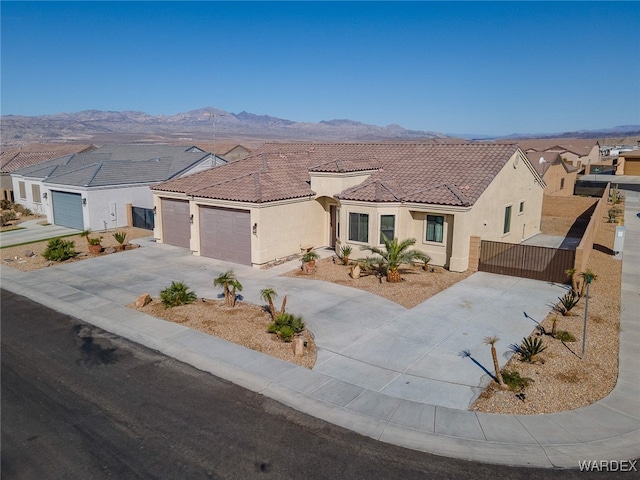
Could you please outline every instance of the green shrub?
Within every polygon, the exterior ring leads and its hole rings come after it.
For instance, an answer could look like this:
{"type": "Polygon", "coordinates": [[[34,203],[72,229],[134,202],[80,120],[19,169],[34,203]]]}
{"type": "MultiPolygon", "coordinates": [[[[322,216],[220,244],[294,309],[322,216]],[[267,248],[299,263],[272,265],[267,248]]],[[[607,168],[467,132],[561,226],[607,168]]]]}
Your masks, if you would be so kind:
{"type": "Polygon", "coordinates": [[[167,308],[193,303],[197,298],[196,294],[192,291],[188,291],[188,287],[185,283],[173,281],[170,287],[168,287],[161,291],[160,294],[163,305],[167,308]]]}
{"type": "Polygon", "coordinates": [[[126,238],[126,232],[116,232],[114,233],[113,234],[113,238],[117,241],[120,246],[123,246],[124,243],[126,238]]]}
{"type": "Polygon", "coordinates": [[[49,241],[46,249],[43,254],[43,257],[48,260],[61,262],[73,257],[76,255],[74,242],[57,238],[49,241]]]}
{"type": "Polygon", "coordinates": [[[555,338],[563,342],[574,342],[577,340],[576,339],[574,335],[567,331],[561,330],[556,333],[555,338]]]}
{"type": "Polygon", "coordinates": [[[519,355],[520,353],[522,361],[530,362],[535,361],[535,357],[547,348],[543,345],[543,341],[539,338],[525,337],[523,341],[518,350],[519,355]]]}
{"type": "Polygon", "coordinates": [[[502,374],[503,379],[506,385],[508,385],[509,389],[513,391],[520,391],[527,387],[533,380],[527,377],[521,377],[518,371],[508,371],[504,370],[502,374]]]}
{"type": "Polygon", "coordinates": [[[305,327],[302,317],[283,312],[277,315],[275,321],[269,325],[267,331],[278,335],[284,342],[290,342],[295,334],[303,331],[305,327]]]}

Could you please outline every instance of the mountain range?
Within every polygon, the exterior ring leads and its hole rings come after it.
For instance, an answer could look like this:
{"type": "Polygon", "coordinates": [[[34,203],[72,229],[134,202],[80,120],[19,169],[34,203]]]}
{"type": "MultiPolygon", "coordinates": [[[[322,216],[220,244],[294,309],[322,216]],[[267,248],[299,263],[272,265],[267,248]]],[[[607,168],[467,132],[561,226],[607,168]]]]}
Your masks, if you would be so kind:
{"type": "MultiPolygon", "coordinates": [[[[0,117],[0,126],[2,133],[2,147],[19,146],[31,143],[67,142],[74,141],[97,144],[106,143],[145,142],[174,142],[232,140],[240,143],[261,140],[301,141],[403,141],[453,137],[488,140],[495,138],[483,136],[446,134],[429,131],[409,130],[394,124],[383,127],[346,119],[338,119],[316,122],[298,122],[265,115],[258,115],[243,111],[237,114],[209,107],[171,115],[151,115],[145,112],[88,110],[72,113],[36,116],[4,115],[0,117]]],[[[526,134],[515,134],[505,138],[513,140],[521,138],[560,138],[564,137],[581,138],[624,137],[640,135],[640,125],[633,125],[595,131],[585,131],[538,135],[526,134]]]]}

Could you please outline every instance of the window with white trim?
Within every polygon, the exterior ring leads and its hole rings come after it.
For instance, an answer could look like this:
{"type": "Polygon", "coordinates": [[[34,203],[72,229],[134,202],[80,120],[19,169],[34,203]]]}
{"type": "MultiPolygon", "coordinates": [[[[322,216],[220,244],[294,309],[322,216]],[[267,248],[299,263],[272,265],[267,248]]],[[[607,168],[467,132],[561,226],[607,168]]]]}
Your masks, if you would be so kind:
{"type": "Polygon", "coordinates": [[[360,213],[349,213],[349,231],[348,240],[353,241],[367,243],[368,241],[368,235],[369,215],[360,213]]]}
{"type": "Polygon", "coordinates": [[[385,239],[388,240],[392,240],[395,236],[395,215],[381,215],[380,220],[380,243],[383,244],[385,239]]]}
{"type": "Polygon", "coordinates": [[[32,184],[32,192],[33,202],[36,203],[41,203],[40,185],[36,184],[32,184]]]}
{"type": "Polygon", "coordinates": [[[19,190],[19,198],[22,199],[26,199],[26,189],[25,182],[20,182],[22,181],[18,182],[19,190]]]}
{"type": "Polygon", "coordinates": [[[426,237],[426,241],[433,242],[442,243],[444,238],[444,217],[437,215],[427,215],[426,237]]]}

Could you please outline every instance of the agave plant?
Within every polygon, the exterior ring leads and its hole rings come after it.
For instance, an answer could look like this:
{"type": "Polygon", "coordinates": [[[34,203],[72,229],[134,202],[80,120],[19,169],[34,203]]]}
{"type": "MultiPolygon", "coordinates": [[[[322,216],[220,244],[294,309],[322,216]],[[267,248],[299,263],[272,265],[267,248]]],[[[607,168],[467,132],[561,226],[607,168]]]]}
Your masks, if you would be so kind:
{"type": "Polygon", "coordinates": [[[535,337],[524,337],[522,343],[518,349],[518,353],[521,355],[521,359],[526,362],[531,362],[535,361],[537,355],[544,351],[547,347],[543,345],[542,339],[535,337]]]}
{"type": "Polygon", "coordinates": [[[122,232],[121,231],[113,233],[113,238],[118,242],[120,249],[120,250],[124,250],[124,244],[126,237],[126,232],[122,232]]]}
{"type": "Polygon", "coordinates": [[[396,283],[402,280],[399,270],[400,265],[405,264],[409,264],[416,260],[424,261],[425,255],[421,252],[414,250],[407,250],[416,243],[416,239],[412,238],[405,239],[400,243],[397,238],[389,240],[383,233],[384,248],[369,246],[360,247],[361,249],[370,251],[376,255],[375,257],[367,257],[366,262],[370,265],[377,265],[382,269],[386,270],[387,281],[391,283],[396,283]]]}
{"type": "Polygon", "coordinates": [[[580,298],[572,289],[562,297],[558,297],[560,303],[556,305],[555,310],[559,312],[564,316],[568,316],[571,315],[571,311],[578,303],[580,298]]]}

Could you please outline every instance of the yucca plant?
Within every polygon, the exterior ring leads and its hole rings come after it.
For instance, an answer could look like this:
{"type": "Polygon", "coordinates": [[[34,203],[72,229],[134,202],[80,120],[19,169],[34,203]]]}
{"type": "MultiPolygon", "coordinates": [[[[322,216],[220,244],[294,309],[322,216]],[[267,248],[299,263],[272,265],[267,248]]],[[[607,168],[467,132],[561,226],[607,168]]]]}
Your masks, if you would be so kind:
{"type": "Polygon", "coordinates": [[[500,369],[496,350],[495,345],[500,338],[494,335],[495,336],[488,336],[484,338],[483,342],[491,347],[491,352],[494,365],[495,377],[497,381],[500,386],[504,386],[505,384],[500,369]]]}
{"type": "Polygon", "coordinates": [[[173,281],[171,285],[160,292],[161,301],[166,308],[168,308],[193,303],[197,298],[196,294],[192,291],[188,291],[188,287],[185,283],[173,281]]]}
{"type": "Polygon", "coordinates": [[[523,341],[518,350],[518,352],[521,356],[521,359],[526,362],[532,362],[536,360],[536,356],[546,349],[547,347],[543,345],[542,339],[535,337],[524,337],[523,341]]]}
{"type": "Polygon", "coordinates": [[[556,305],[555,310],[559,312],[564,316],[568,316],[571,315],[571,311],[578,303],[580,298],[572,289],[562,297],[557,298],[561,301],[556,305]]]}
{"type": "Polygon", "coordinates": [[[121,231],[113,233],[113,238],[118,242],[120,250],[124,250],[125,247],[124,244],[126,237],[126,232],[122,232],[121,231]]]}
{"type": "Polygon", "coordinates": [[[352,247],[348,245],[343,245],[340,250],[342,257],[342,261],[344,265],[348,265],[349,263],[349,257],[352,252],[352,247]]]}

